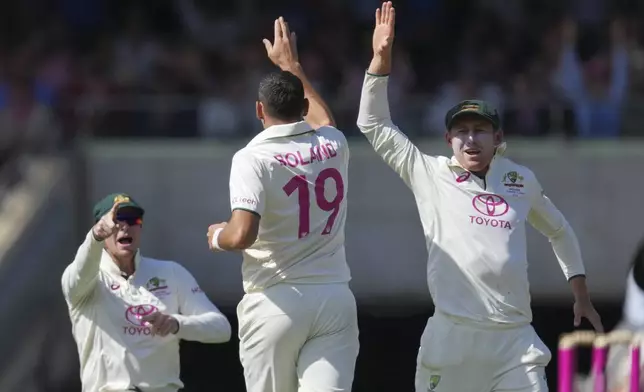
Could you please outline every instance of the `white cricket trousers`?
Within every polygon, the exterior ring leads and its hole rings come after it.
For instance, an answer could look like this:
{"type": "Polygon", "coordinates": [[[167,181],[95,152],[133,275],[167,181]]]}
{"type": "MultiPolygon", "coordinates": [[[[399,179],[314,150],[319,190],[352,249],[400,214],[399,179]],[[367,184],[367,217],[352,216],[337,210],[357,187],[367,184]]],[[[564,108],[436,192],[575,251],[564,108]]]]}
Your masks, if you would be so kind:
{"type": "Polygon", "coordinates": [[[240,359],[243,366],[247,392],[330,392],[351,391],[359,346],[356,301],[347,283],[337,284],[278,284],[270,287],[261,292],[246,294],[236,308],[239,323],[240,359]]]}
{"type": "Polygon", "coordinates": [[[551,358],[551,353],[530,325],[507,327],[502,326],[486,328],[459,321],[437,311],[428,321],[422,337],[417,362],[415,386],[416,392],[548,392],[545,369],[551,358]]]}

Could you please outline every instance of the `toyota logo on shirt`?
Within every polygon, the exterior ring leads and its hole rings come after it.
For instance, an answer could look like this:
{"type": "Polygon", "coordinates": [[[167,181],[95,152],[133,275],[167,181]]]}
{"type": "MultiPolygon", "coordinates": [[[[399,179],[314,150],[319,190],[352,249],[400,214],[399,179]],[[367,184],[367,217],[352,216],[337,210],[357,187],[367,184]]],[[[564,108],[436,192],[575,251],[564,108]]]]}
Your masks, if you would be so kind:
{"type": "Polygon", "coordinates": [[[472,204],[475,210],[484,215],[492,217],[497,217],[505,215],[509,210],[509,206],[505,199],[498,195],[494,194],[481,194],[474,197],[472,201],[472,204]]]}
{"type": "Polygon", "coordinates": [[[142,305],[137,305],[129,306],[125,313],[125,317],[128,322],[133,325],[138,326],[146,326],[145,322],[142,319],[142,317],[158,312],[158,308],[153,305],[147,304],[142,305]]]}

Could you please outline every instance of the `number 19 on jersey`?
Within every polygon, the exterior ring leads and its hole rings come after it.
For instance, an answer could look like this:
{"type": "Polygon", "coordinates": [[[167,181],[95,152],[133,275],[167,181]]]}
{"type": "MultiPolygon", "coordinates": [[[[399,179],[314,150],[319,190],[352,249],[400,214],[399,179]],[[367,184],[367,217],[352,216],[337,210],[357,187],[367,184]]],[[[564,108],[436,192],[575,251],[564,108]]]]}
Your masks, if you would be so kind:
{"type": "MultiPolygon", "coordinates": [[[[340,210],[340,205],[344,198],[344,185],[342,177],[339,171],[334,168],[326,168],[320,172],[312,185],[314,189],[316,204],[323,211],[330,213],[325,226],[321,234],[326,236],[331,232],[336,218],[340,210]],[[335,185],[335,189],[336,193],[332,200],[327,199],[325,193],[325,187],[328,180],[332,180],[335,185]]],[[[311,214],[310,191],[310,183],[305,175],[298,175],[291,178],[283,188],[287,196],[291,196],[293,193],[298,192],[299,217],[298,238],[305,238],[310,232],[310,218],[311,214]]]]}

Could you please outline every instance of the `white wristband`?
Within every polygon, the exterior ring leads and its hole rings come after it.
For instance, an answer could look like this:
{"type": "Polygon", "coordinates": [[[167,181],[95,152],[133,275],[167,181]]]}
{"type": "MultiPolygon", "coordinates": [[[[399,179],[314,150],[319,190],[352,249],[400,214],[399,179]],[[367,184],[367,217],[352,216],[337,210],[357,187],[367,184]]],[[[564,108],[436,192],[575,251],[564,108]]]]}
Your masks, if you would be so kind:
{"type": "Polygon", "coordinates": [[[224,250],[219,246],[218,239],[218,238],[223,228],[219,228],[214,232],[211,243],[212,247],[218,250],[224,250]]]}

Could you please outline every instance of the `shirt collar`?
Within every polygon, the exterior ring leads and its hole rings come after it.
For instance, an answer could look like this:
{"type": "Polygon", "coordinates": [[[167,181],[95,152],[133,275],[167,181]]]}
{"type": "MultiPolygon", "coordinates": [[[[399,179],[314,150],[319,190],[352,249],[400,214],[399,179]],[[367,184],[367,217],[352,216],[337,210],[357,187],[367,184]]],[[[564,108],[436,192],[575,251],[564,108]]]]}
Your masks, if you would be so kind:
{"type": "Polygon", "coordinates": [[[312,127],[305,121],[298,122],[286,124],[274,125],[267,128],[261,132],[250,141],[248,145],[254,144],[270,139],[283,137],[294,136],[302,134],[313,131],[312,127]]]}
{"type": "MultiPolygon", "coordinates": [[[[122,276],[122,272],[118,266],[114,261],[107,251],[104,248],[102,251],[101,260],[100,264],[102,269],[112,275],[118,276],[122,276]]],[[[137,251],[134,258],[135,268],[134,267],[135,272],[139,270],[140,261],[141,257],[140,254],[140,250],[137,251]]]]}

